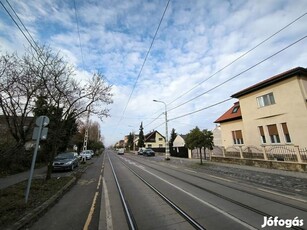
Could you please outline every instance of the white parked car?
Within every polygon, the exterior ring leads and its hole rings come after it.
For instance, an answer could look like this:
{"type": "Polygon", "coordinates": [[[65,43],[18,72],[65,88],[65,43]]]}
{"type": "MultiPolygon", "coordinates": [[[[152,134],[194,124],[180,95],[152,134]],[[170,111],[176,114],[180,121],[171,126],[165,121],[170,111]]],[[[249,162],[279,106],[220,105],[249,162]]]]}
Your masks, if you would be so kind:
{"type": "Polygon", "coordinates": [[[88,160],[92,158],[92,156],[91,151],[89,150],[85,150],[81,152],[80,155],[81,157],[85,157],[87,161],[88,160]]]}

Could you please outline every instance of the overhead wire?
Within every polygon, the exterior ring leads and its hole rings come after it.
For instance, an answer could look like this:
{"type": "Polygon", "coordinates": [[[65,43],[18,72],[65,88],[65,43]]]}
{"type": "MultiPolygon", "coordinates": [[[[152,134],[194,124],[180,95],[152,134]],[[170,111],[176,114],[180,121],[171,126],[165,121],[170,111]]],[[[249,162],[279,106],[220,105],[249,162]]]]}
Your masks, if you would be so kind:
{"type": "Polygon", "coordinates": [[[13,11],[15,15],[16,15],[18,19],[21,23],[27,32],[30,36],[30,38],[29,39],[23,30],[22,30],[20,26],[12,15],[2,2],[1,0],[0,3],[7,13],[17,27],[26,39],[30,45],[38,55],[37,47],[38,49],[38,45],[37,44],[25,26],[22,22],[20,18],[18,16],[15,11],[9,3],[10,2],[6,1],[10,7],[13,11]],[[31,38],[35,45],[35,47],[30,40],[31,38]]]}
{"type": "Polygon", "coordinates": [[[168,8],[170,1],[171,0],[168,0],[168,1],[164,10],[161,18],[159,22],[158,26],[156,30],[149,48],[147,52],[137,77],[130,94],[127,102],[123,111],[122,116],[118,123],[119,124],[123,118],[127,108],[132,96],[137,84],[148,57],[153,45],[160,27],[164,18],[166,12],[168,8]]]}
{"type": "Polygon", "coordinates": [[[219,87],[236,78],[252,69],[266,61],[282,52],[287,49],[294,45],[303,40],[307,37],[307,34],[299,39],[287,46],[271,55],[260,61],[250,67],[239,73],[217,85],[202,93],[194,97],[189,100],[184,102],[168,110],[169,111],[171,111],[180,107],[200,97],[209,92],[210,92],[219,87]]]}
{"type": "Polygon", "coordinates": [[[304,17],[307,13],[306,11],[305,13],[301,15],[274,33],[268,37],[263,40],[259,43],[232,61],[217,71],[215,72],[207,78],[198,83],[190,89],[179,96],[167,104],[168,105],[169,105],[181,98],[185,95],[192,91],[199,86],[227,68],[233,64],[237,61],[245,56],[263,44],[281,32],[293,24],[297,21],[304,17]]]}
{"type": "MultiPolygon", "coordinates": [[[[190,89],[174,99],[170,102],[166,104],[169,105],[173,103],[179,99],[186,95],[202,84],[221,72],[236,62],[251,52],[266,42],[281,32],[296,22],[305,16],[306,16],[307,12],[306,12],[301,15],[275,32],[247,51],[220,69],[212,74],[208,77],[195,85],[190,89]]],[[[158,110],[158,111],[153,114],[155,114],[162,110],[158,110]]]]}
{"type": "Polygon", "coordinates": [[[85,67],[84,60],[84,58],[82,46],[80,32],[79,23],[77,11],[76,2],[75,0],[72,2],[74,2],[74,6],[75,16],[76,20],[77,28],[78,35],[79,45],[81,55],[82,65],[83,63],[83,68],[85,67]]]}

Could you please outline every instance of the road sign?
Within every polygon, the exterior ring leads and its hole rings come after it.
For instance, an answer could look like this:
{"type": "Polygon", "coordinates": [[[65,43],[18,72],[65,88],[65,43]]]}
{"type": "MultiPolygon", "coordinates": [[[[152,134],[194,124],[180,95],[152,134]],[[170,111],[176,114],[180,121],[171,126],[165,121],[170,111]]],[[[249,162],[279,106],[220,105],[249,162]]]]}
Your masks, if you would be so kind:
{"type": "Polygon", "coordinates": [[[36,120],[36,124],[39,128],[41,125],[44,127],[48,125],[50,120],[49,119],[47,116],[41,116],[37,118],[36,120]]]}
{"type": "Polygon", "coordinates": [[[33,175],[34,169],[37,153],[39,146],[39,141],[41,140],[45,140],[47,137],[48,128],[43,128],[49,124],[49,118],[46,116],[41,116],[36,119],[36,125],[39,127],[35,127],[33,132],[32,139],[37,141],[36,142],[33,156],[32,161],[29,178],[28,180],[28,184],[25,197],[25,204],[26,202],[27,204],[30,191],[31,183],[33,175]]]}

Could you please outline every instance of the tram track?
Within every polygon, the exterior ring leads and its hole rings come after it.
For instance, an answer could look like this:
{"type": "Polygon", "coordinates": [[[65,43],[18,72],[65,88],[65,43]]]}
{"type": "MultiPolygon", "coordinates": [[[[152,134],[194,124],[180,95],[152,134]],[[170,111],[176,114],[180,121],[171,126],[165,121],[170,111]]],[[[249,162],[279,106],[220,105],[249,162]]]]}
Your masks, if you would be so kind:
{"type": "MultiPolygon", "coordinates": [[[[196,188],[211,194],[221,199],[225,200],[250,211],[262,216],[268,216],[266,217],[274,216],[269,213],[250,206],[231,198],[221,194],[205,188],[204,187],[178,177],[164,171],[156,168],[144,163],[134,159],[138,164],[151,168],[151,169],[164,174],[175,179],[185,183],[196,188]]],[[[269,198],[259,194],[241,189],[236,188],[233,186],[226,185],[223,183],[217,182],[217,181],[206,178],[193,174],[193,176],[199,179],[211,182],[211,183],[215,183],[241,192],[247,193],[250,195],[255,196],[259,198],[269,200],[270,202],[274,202],[278,204],[286,206],[305,212],[307,211],[305,208],[295,206],[285,202],[282,202],[276,199],[269,198]]],[[[123,162],[122,163],[131,171],[133,171],[133,173],[137,175],[137,173],[132,170],[132,169],[123,162]]],[[[296,226],[292,226],[291,229],[304,229],[296,226]]],[[[145,180],[138,176],[145,184],[145,180]]],[[[173,169],[172,167],[172,170],[176,171],[180,171],[179,170],[173,169]]]]}
{"type": "MultiPolygon", "coordinates": [[[[121,161],[131,172],[147,186],[153,191],[157,194],[173,209],[189,223],[193,226],[193,228],[200,230],[207,230],[202,226],[194,219],[181,209],[174,203],[168,198],[164,195],[155,187],[147,181],[132,169],[121,161]]],[[[108,160],[109,160],[113,175],[115,179],[118,190],[119,190],[120,196],[125,212],[129,229],[133,230],[138,229],[137,224],[134,219],[133,214],[129,208],[126,200],[123,194],[117,175],[113,166],[113,164],[109,156],[108,155],[108,160]]]]}
{"type": "MultiPolygon", "coordinates": [[[[307,208],[305,208],[293,205],[289,203],[272,198],[268,198],[267,196],[261,195],[255,192],[250,191],[245,189],[241,189],[237,187],[220,182],[217,181],[212,179],[206,178],[203,177],[198,175],[189,173],[189,170],[186,170],[186,172],[196,178],[213,183],[218,184],[225,187],[241,192],[249,194],[253,196],[277,203],[283,205],[302,211],[307,213],[307,208]]],[[[144,164],[143,162],[133,159],[136,161],[140,164],[145,165],[148,167],[161,173],[164,173],[177,179],[190,184],[193,185],[190,182],[182,180],[182,179],[171,174],[165,172],[165,171],[155,168],[148,164],[144,164]]],[[[183,173],[183,172],[177,169],[173,168],[172,169],[173,171],[177,171],[178,172],[183,173]]],[[[150,162],[153,164],[160,166],[162,166],[154,162],[150,162]]],[[[198,186],[196,185],[195,185],[196,187],[198,186]]],[[[307,201],[304,202],[307,203],[307,201]]]]}

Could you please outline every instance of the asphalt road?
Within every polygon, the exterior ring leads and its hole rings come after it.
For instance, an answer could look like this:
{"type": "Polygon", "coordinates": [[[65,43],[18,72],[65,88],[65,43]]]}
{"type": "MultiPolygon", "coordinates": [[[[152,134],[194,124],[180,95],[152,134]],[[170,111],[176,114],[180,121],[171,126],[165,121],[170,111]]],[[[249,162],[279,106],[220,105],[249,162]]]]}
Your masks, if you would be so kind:
{"type": "MultiPolygon", "coordinates": [[[[192,226],[186,218],[181,216],[154,191],[144,184],[143,180],[147,182],[184,211],[191,219],[197,223],[204,229],[260,229],[264,222],[266,216],[274,218],[277,217],[283,220],[293,220],[297,217],[298,220],[303,220],[307,225],[307,199],[298,198],[281,192],[272,191],[260,187],[256,184],[246,184],[242,181],[227,178],[200,172],[187,168],[176,165],[165,164],[145,157],[127,154],[123,156],[118,156],[114,153],[108,152],[105,164],[105,174],[111,174],[112,169],[110,164],[112,164],[115,172],[133,223],[136,229],[192,229],[196,226],[192,226]]],[[[124,217],[121,218],[121,227],[117,226],[118,222],[114,215],[118,214],[117,210],[113,210],[111,204],[111,213],[113,217],[113,229],[123,229],[124,223],[124,217]]],[[[285,223],[281,221],[284,226],[280,226],[266,227],[266,229],[285,229],[285,223]]],[[[110,176],[106,182],[106,187],[112,187],[112,176],[110,176]]],[[[108,196],[115,196],[116,190],[113,186],[113,191],[108,196]]],[[[307,229],[303,225],[294,229],[307,229]]],[[[117,199],[117,206],[120,202],[117,199]]]]}
{"type": "MultiPolygon", "coordinates": [[[[298,196],[262,186],[258,183],[246,182],[242,179],[224,176],[225,174],[210,173],[210,171],[204,171],[179,163],[171,164],[166,162],[160,157],[147,157],[130,154],[119,156],[112,150],[106,150],[105,155],[91,160],[92,163],[78,181],[76,185],[68,192],[42,217],[29,229],[38,230],[43,229],[50,230],[109,229],[121,230],[130,229],[240,229],[260,229],[264,222],[265,216],[285,220],[303,220],[304,226],[293,227],[295,229],[307,229],[307,198],[303,192],[298,196]]],[[[275,227],[267,227],[264,229],[288,229],[288,228],[277,226],[275,227]]],[[[227,167],[220,166],[219,170],[229,171],[227,167]]],[[[236,171],[244,173],[243,168],[236,171]]],[[[248,173],[254,174],[254,170],[248,173]]]]}
{"type": "MultiPolygon", "coordinates": [[[[98,229],[99,223],[101,192],[101,181],[103,162],[103,154],[102,156],[93,158],[88,162],[92,163],[73,187],[50,209],[35,223],[28,229],[35,230],[40,230],[44,229],[49,230],[65,230],[94,229],[98,229]]],[[[56,175],[61,175],[61,172],[56,175]]]]}

